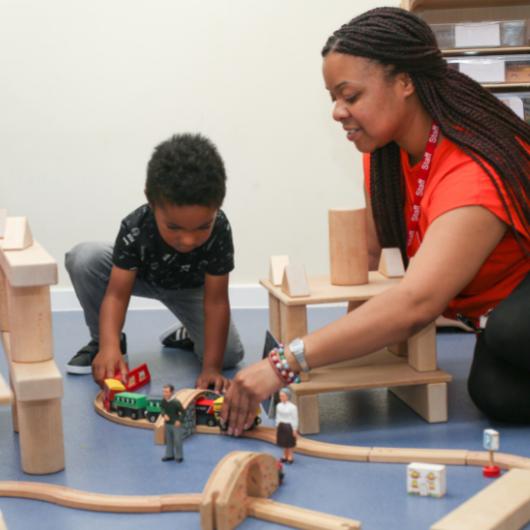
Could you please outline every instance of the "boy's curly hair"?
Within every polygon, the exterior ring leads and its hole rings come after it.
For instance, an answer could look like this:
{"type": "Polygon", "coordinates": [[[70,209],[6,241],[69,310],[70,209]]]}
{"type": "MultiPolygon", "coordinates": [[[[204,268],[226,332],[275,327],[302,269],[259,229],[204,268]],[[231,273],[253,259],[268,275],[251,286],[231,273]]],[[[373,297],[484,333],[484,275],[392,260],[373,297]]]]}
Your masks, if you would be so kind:
{"type": "Polygon", "coordinates": [[[168,202],[177,205],[197,205],[218,208],[222,205],[226,191],[226,175],[223,161],[215,145],[207,138],[199,134],[184,133],[173,136],[156,147],[147,167],[147,177],[145,187],[145,194],[150,204],[155,205],[168,202]]]}

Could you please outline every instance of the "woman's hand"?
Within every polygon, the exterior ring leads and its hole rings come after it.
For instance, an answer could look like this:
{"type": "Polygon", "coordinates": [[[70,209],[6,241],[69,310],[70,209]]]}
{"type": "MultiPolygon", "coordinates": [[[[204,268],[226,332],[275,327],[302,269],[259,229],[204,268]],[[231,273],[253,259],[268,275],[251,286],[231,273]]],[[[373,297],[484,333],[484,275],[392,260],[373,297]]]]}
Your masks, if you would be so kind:
{"type": "Polygon", "coordinates": [[[228,434],[238,436],[253,424],[260,402],[270,396],[284,385],[276,374],[268,359],[263,360],[243,369],[237,373],[224,399],[224,404],[221,413],[221,418],[225,425],[228,425],[228,434]]]}

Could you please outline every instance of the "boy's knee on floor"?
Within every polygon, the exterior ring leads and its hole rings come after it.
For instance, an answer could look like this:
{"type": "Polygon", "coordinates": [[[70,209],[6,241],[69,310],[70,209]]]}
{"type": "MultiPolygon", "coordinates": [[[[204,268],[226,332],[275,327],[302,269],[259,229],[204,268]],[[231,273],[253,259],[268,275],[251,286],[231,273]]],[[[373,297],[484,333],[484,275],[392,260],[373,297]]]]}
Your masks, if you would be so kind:
{"type": "Polygon", "coordinates": [[[104,245],[93,242],[83,242],[74,246],[70,251],[65,254],[65,267],[69,274],[74,275],[79,273],[83,273],[90,269],[96,264],[100,262],[102,254],[104,253],[104,245]]]}

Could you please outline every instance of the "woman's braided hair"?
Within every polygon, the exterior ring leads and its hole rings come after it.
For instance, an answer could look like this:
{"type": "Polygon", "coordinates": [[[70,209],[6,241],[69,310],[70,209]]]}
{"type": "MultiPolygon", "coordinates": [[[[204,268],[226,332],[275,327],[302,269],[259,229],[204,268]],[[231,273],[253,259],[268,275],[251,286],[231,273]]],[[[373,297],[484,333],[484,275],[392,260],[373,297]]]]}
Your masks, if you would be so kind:
{"type": "MultiPolygon", "coordinates": [[[[422,105],[439,125],[444,136],[457,145],[484,169],[493,183],[507,213],[513,231],[527,254],[528,248],[513,227],[513,219],[508,202],[525,229],[530,233],[530,155],[517,139],[530,146],[530,126],[520,119],[503,103],[472,79],[448,67],[439,49],[434,35],[428,24],[414,14],[399,8],[384,7],[371,10],[353,19],[338,30],[330,37],[322,51],[323,58],[331,52],[364,57],[389,67],[392,74],[404,72],[410,75],[422,105]],[[488,163],[503,183],[506,194],[502,194],[498,182],[484,163],[488,163]]],[[[370,176],[371,202],[380,244],[384,247],[398,246],[406,263],[406,228],[403,209],[404,203],[404,186],[401,169],[399,146],[392,142],[371,153],[371,171],[370,176]]]]}

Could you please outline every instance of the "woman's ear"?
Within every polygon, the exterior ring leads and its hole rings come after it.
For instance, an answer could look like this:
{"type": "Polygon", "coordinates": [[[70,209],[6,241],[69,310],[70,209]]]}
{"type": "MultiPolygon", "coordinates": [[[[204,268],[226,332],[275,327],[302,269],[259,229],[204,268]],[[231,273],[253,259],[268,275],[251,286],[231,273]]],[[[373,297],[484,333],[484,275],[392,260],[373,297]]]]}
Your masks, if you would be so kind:
{"type": "Polygon", "coordinates": [[[396,75],[396,81],[404,96],[408,97],[415,93],[415,87],[412,79],[408,73],[402,72],[396,75]]]}

